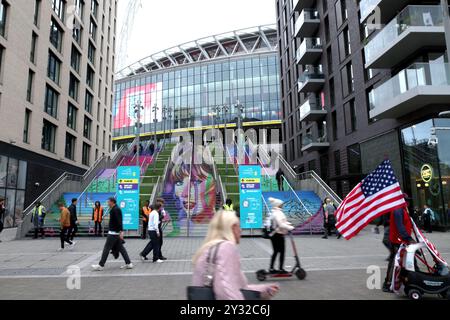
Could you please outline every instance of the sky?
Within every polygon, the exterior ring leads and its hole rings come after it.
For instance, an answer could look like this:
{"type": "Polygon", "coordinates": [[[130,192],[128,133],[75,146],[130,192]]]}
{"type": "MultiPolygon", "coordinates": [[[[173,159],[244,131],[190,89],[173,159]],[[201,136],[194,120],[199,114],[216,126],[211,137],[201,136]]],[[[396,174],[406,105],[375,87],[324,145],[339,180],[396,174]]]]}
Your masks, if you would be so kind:
{"type": "MultiPolygon", "coordinates": [[[[276,23],[275,0],[140,0],[142,5],[134,19],[134,23],[131,36],[128,40],[128,50],[126,58],[117,71],[124,67],[152,54],[196,39],[239,29],[267,24],[276,23]]],[[[120,0],[118,11],[118,44],[121,40],[121,27],[126,15],[128,2],[133,0],[120,0]]]]}

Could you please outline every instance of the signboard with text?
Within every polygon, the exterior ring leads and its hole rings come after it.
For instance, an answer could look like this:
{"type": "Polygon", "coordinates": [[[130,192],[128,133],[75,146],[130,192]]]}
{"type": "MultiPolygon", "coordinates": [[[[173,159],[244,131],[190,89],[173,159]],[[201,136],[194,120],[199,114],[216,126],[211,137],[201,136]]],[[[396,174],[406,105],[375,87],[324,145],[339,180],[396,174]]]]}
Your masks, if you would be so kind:
{"type": "Polygon", "coordinates": [[[139,200],[140,190],[139,186],[140,178],[140,168],[136,166],[132,166],[128,167],[117,167],[117,205],[122,209],[123,225],[124,230],[139,230],[139,200]]]}
{"type": "Polygon", "coordinates": [[[239,168],[240,200],[240,211],[241,229],[261,229],[263,225],[262,189],[261,167],[253,165],[241,165],[239,168]]]}

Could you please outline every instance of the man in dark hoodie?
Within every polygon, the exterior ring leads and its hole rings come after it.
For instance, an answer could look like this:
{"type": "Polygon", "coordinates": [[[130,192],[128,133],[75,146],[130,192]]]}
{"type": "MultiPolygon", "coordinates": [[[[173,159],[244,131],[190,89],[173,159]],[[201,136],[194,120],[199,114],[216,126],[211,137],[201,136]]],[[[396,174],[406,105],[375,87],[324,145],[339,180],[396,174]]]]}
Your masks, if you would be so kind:
{"type": "Polygon", "coordinates": [[[78,230],[77,208],[77,203],[78,199],[74,198],[73,198],[71,202],[71,204],[68,208],[68,209],[70,213],[70,221],[71,225],[68,234],[68,236],[71,241],[73,241],[76,234],[78,230]]]}
{"type": "Polygon", "coordinates": [[[124,237],[123,228],[123,223],[122,212],[118,205],[117,207],[117,202],[115,198],[110,198],[108,201],[108,205],[110,209],[109,216],[110,216],[109,225],[109,230],[106,242],[103,251],[101,259],[98,265],[93,265],[92,267],[94,271],[103,271],[106,262],[109,255],[112,249],[114,253],[117,249],[117,251],[121,254],[125,261],[125,265],[120,268],[123,269],[133,269],[133,265],[125,248],[123,244],[124,237]]]}

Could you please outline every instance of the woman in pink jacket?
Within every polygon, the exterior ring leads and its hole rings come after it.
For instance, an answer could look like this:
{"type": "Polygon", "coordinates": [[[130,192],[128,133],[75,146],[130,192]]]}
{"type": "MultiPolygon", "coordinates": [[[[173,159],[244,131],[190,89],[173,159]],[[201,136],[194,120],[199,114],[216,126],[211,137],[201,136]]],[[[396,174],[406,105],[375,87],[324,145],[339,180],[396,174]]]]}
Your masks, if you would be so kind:
{"type": "Polygon", "coordinates": [[[242,289],[256,291],[260,292],[262,299],[271,299],[278,291],[280,287],[276,284],[254,285],[249,285],[247,280],[241,269],[240,257],[238,249],[238,245],[240,242],[241,232],[239,220],[235,213],[221,211],[216,213],[210,224],[207,236],[204,243],[193,259],[194,265],[193,286],[203,286],[208,275],[208,266],[207,259],[211,246],[219,245],[216,258],[213,275],[213,289],[217,300],[245,300],[241,291],[242,289]]]}

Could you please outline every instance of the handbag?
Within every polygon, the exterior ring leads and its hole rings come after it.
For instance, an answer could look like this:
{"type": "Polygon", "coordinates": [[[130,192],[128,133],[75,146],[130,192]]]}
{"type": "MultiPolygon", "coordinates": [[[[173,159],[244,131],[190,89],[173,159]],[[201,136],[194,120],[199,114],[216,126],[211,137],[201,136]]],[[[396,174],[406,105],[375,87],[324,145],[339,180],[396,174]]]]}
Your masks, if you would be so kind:
{"type": "MultiPolygon", "coordinates": [[[[208,252],[207,263],[208,264],[207,273],[205,279],[205,285],[202,287],[195,286],[191,286],[187,287],[187,296],[188,300],[193,301],[212,301],[216,299],[213,287],[213,280],[214,268],[216,261],[217,253],[222,241],[216,245],[210,248],[208,252]],[[211,262],[211,255],[213,260],[211,262]],[[213,249],[214,251],[212,255],[212,253],[213,249]]],[[[245,300],[261,300],[261,296],[260,292],[256,291],[241,289],[243,295],[245,300]]]]}

